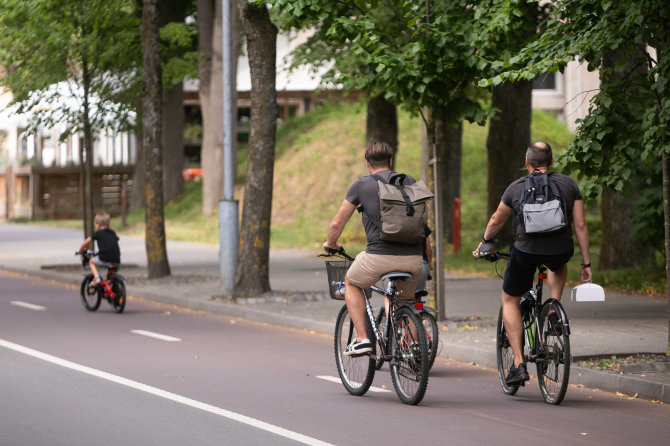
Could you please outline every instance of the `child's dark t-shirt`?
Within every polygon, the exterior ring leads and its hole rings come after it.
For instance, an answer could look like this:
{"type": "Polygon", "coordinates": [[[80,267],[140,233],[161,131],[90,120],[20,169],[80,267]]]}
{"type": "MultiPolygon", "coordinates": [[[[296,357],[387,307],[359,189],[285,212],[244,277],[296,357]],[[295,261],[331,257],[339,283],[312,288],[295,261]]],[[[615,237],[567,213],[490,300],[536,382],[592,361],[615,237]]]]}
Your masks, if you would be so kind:
{"type": "Polygon", "coordinates": [[[91,235],[91,239],[97,242],[100,260],[110,263],[119,264],[120,262],[120,249],[118,243],[119,238],[113,230],[109,228],[105,228],[97,231],[91,235]]]}

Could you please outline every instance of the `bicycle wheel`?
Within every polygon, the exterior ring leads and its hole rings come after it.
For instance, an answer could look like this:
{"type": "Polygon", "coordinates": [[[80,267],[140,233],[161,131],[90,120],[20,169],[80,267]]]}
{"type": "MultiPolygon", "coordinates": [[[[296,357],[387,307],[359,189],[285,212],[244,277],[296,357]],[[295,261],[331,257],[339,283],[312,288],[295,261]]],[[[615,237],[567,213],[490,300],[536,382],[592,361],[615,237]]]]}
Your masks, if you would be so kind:
{"type": "Polygon", "coordinates": [[[438,351],[439,343],[439,328],[434,316],[426,311],[422,311],[419,315],[420,318],[425,330],[429,353],[429,368],[432,368],[435,359],[438,351]]]}
{"type": "MultiPolygon", "coordinates": [[[[386,317],[385,310],[384,306],[382,306],[379,313],[376,318],[376,324],[383,338],[386,336],[386,317]]],[[[378,370],[381,368],[384,362],[383,358],[376,359],[375,369],[378,370]]],[[[385,350],[388,354],[389,347],[387,342],[385,350]]],[[[378,346],[377,350],[381,355],[382,349],[378,346]]],[[[379,342],[377,340],[377,345],[379,342]]]]}
{"type": "Polygon", "coordinates": [[[112,290],[114,293],[115,297],[112,302],[112,306],[116,313],[122,313],[125,307],[127,298],[125,285],[122,281],[118,280],[114,280],[112,283],[112,290]]]}
{"type": "Polygon", "coordinates": [[[399,398],[404,404],[417,405],[423,398],[426,391],[430,366],[430,358],[426,338],[426,333],[418,316],[410,309],[404,306],[399,306],[394,313],[394,332],[391,336],[391,353],[393,357],[390,363],[391,374],[394,387],[399,398]]]}
{"type": "Polygon", "coordinates": [[[87,275],[82,282],[80,288],[80,294],[81,300],[85,308],[89,311],[95,311],[99,308],[101,301],[100,289],[97,286],[92,288],[89,285],[93,278],[93,275],[87,275]]]}
{"type": "MultiPolygon", "coordinates": [[[[350,394],[359,396],[365,394],[371,385],[374,377],[375,369],[375,359],[376,343],[372,342],[372,353],[358,356],[344,356],[343,353],[347,346],[357,337],[355,329],[346,305],[340,310],[336,321],[335,336],[334,340],[335,358],[339,375],[344,386],[350,394]]],[[[371,326],[366,317],[366,326],[368,339],[374,339],[371,326]]]]}
{"type": "Polygon", "coordinates": [[[506,383],[505,378],[513,364],[513,354],[511,346],[505,330],[502,313],[502,307],[501,307],[498,318],[496,336],[496,347],[497,365],[499,378],[503,392],[507,395],[513,395],[519,390],[519,385],[509,386],[506,383]]]}
{"type": "Polygon", "coordinates": [[[567,316],[560,302],[554,299],[549,299],[542,306],[539,322],[541,337],[541,348],[538,357],[537,368],[538,380],[542,395],[545,401],[550,404],[557,405],[561,403],[565,395],[568,385],[571,359],[569,337],[569,326],[567,316]]]}

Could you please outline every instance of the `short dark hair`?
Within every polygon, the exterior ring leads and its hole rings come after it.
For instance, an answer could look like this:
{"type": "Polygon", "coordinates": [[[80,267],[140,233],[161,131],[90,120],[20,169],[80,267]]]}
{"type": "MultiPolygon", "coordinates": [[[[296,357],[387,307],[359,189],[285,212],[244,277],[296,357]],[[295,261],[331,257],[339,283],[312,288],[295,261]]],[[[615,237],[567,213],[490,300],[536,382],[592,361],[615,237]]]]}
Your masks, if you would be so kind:
{"type": "Polygon", "coordinates": [[[387,143],[379,141],[374,141],[367,146],[365,153],[365,158],[373,168],[386,167],[391,167],[391,162],[393,155],[393,150],[387,143]]]}
{"type": "Polygon", "coordinates": [[[538,141],[531,144],[527,149],[526,156],[531,167],[535,168],[542,167],[549,167],[552,163],[553,157],[552,150],[549,144],[541,141],[538,141]]]}

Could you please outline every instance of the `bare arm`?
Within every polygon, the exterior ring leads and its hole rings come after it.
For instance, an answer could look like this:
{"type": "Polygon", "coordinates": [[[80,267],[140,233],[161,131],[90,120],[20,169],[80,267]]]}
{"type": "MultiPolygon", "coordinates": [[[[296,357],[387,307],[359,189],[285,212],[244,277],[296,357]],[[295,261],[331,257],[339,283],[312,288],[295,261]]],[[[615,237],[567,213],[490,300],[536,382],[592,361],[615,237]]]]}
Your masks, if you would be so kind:
{"type": "MultiPolygon", "coordinates": [[[[514,210],[501,201],[498,207],[491,217],[483,234],[483,238],[489,240],[493,239],[500,230],[514,210]]],[[[482,242],[480,242],[477,248],[473,253],[473,256],[478,257],[482,242]]]]}
{"type": "MultiPolygon", "coordinates": [[[[582,259],[582,265],[590,265],[589,248],[589,239],[588,228],[585,220],[584,209],[584,204],[583,200],[575,200],[572,213],[573,217],[573,224],[582,259]]],[[[586,268],[581,268],[581,279],[582,283],[588,282],[592,282],[592,269],[588,267],[586,268]]]]}
{"type": "Polygon", "coordinates": [[[81,254],[87,247],[92,241],[91,237],[88,237],[82,244],[78,250],[77,251],[78,254],[81,254]]]}
{"type": "Polygon", "coordinates": [[[323,244],[324,248],[338,249],[339,247],[337,241],[343,230],[346,224],[353,214],[356,208],[354,204],[345,199],[329,226],[327,234],[327,241],[323,244]]]}

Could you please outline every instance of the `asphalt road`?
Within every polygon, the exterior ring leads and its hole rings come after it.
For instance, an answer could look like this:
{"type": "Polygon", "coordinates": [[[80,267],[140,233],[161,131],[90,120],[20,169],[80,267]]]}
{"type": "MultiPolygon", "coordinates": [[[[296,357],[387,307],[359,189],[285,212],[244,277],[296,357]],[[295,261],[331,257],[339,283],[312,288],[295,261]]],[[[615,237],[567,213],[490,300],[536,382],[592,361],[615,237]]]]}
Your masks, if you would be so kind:
{"type": "Polygon", "coordinates": [[[105,302],[96,313],[89,313],[80,304],[77,288],[14,275],[0,275],[0,445],[150,445],[385,444],[516,444],[535,440],[559,442],[563,444],[667,445],[670,407],[571,386],[561,407],[544,404],[534,380],[513,398],[501,394],[495,371],[437,358],[425,398],[419,407],[404,406],[395,395],[386,366],[375,375],[374,391],[361,398],[348,395],[339,381],[333,358],[331,337],[307,332],[131,299],[122,315],[115,314],[105,302]]]}

